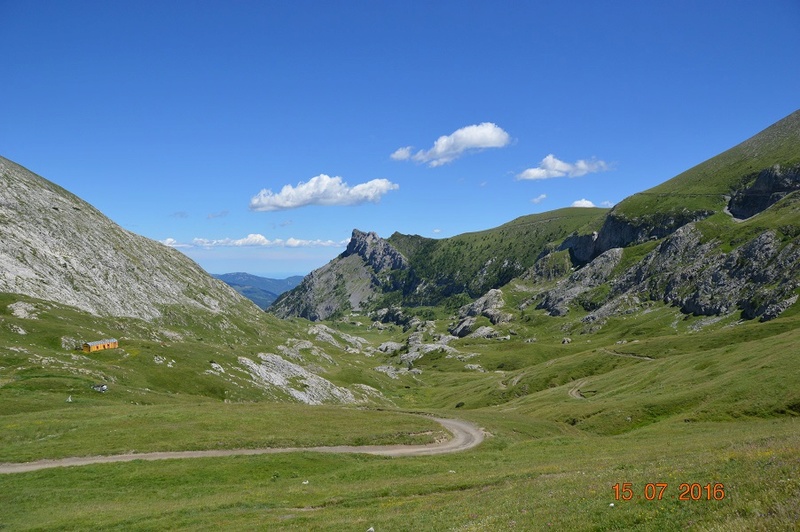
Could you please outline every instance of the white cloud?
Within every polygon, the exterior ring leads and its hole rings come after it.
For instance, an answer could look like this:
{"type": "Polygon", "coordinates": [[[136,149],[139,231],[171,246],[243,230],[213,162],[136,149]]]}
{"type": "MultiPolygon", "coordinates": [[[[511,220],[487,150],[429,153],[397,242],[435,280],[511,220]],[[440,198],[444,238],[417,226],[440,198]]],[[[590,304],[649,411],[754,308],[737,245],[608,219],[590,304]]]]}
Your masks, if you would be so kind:
{"type": "Polygon", "coordinates": [[[567,177],[571,178],[585,175],[589,173],[595,173],[609,170],[609,166],[605,161],[595,159],[589,160],[579,160],[574,163],[567,163],[556,158],[553,154],[548,154],[540,163],[538,167],[534,168],[530,168],[517,175],[517,179],[522,180],[534,180],[547,179],[561,177],[567,177]]]}
{"type": "Polygon", "coordinates": [[[436,228],[432,230],[432,233],[437,234],[441,233],[442,230],[438,228],[436,228]]]}
{"type": "Polygon", "coordinates": [[[449,163],[467,152],[487,148],[499,148],[508,145],[511,139],[508,133],[494,123],[485,122],[480,124],[467,126],[459,129],[449,135],[439,137],[435,142],[432,148],[426,151],[420,150],[412,155],[413,146],[408,146],[397,149],[390,157],[395,160],[413,160],[434,167],[449,163]]]}
{"type": "Polygon", "coordinates": [[[307,182],[301,182],[295,187],[286,184],[279,193],[275,193],[268,189],[263,189],[250,200],[250,209],[256,211],[275,211],[296,208],[308,205],[355,205],[367,202],[377,203],[383,195],[392,190],[397,190],[400,186],[385,179],[376,179],[351,187],[339,177],[332,177],[322,174],[312,178],[307,182]]]}
{"type": "Polygon", "coordinates": [[[531,198],[531,203],[535,204],[539,204],[540,203],[545,199],[547,198],[547,195],[546,194],[542,194],[537,197],[532,199],[531,198]]]}
{"type": "Polygon", "coordinates": [[[206,248],[215,247],[288,247],[292,248],[303,247],[345,247],[349,241],[349,239],[336,242],[331,240],[308,240],[291,237],[285,240],[281,239],[270,240],[260,234],[250,234],[246,237],[238,239],[225,238],[223,239],[212,239],[196,238],[192,240],[192,245],[206,248]]]}
{"type": "Polygon", "coordinates": [[[399,148],[389,156],[394,160],[407,160],[411,158],[411,152],[413,148],[412,146],[406,146],[408,147],[399,148]]]}
{"type": "Polygon", "coordinates": [[[191,243],[182,243],[173,238],[167,238],[160,241],[164,245],[175,248],[188,248],[201,247],[205,248],[220,247],[266,247],[275,248],[326,247],[346,247],[350,240],[349,238],[339,241],[317,239],[313,240],[299,239],[292,237],[285,240],[281,239],[270,240],[260,234],[250,234],[243,238],[237,239],[228,238],[218,239],[194,238],[191,243]]]}
{"type": "Polygon", "coordinates": [[[600,203],[600,206],[603,207],[610,208],[614,206],[614,204],[610,201],[604,201],[600,203]]]}
{"type": "Polygon", "coordinates": [[[178,242],[176,239],[172,238],[166,238],[166,239],[159,241],[161,243],[169,247],[178,248],[192,247],[191,246],[191,245],[178,242]]]}
{"type": "Polygon", "coordinates": [[[596,207],[594,203],[589,200],[585,199],[575,200],[571,205],[571,207],[576,207],[589,208],[596,207]]]}

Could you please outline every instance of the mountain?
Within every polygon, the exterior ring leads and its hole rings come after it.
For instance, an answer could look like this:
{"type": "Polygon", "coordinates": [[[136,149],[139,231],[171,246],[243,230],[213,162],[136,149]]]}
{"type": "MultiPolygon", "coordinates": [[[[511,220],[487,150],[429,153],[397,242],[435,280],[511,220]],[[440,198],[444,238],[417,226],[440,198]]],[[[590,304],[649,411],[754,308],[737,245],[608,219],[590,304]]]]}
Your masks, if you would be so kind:
{"type": "Polygon", "coordinates": [[[339,366],[344,357],[370,355],[374,350],[365,339],[279,319],[265,313],[221,280],[215,279],[182,253],[160,243],[122,229],[89,204],[55,184],[6,159],[0,157],[0,354],[4,373],[0,383],[0,414],[39,408],[37,398],[27,403],[27,397],[45,396],[51,404],[61,404],[69,396],[80,402],[94,397],[93,383],[106,383],[111,402],[136,405],[181,396],[214,401],[250,401],[267,400],[313,404],[385,403],[374,377],[339,376],[339,366]],[[75,352],[85,341],[118,338],[118,347],[84,356],[75,352]]]}
{"type": "MultiPolygon", "coordinates": [[[[569,254],[572,265],[582,269],[561,280],[557,287],[545,290],[535,304],[557,315],[565,313],[572,303],[592,313],[584,319],[602,321],[610,315],[642,306],[643,301],[663,301],[693,315],[720,316],[740,311],[743,318],[772,319],[797,301],[800,281],[800,115],[799,110],[738,145],[653,188],[624,199],[608,213],[599,231],[571,236],[561,243],[558,250],[569,254]]],[[[542,260],[555,260],[556,253],[542,260]]]]}
{"type": "Polygon", "coordinates": [[[328,264],[308,275],[298,287],[282,295],[268,310],[279,317],[298,316],[313,320],[322,320],[349,310],[358,311],[398,304],[410,306],[458,306],[492,289],[503,285],[529,268],[546,247],[583,228],[598,226],[606,209],[567,208],[546,213],[521,217],[497,228],[437,240],[414,235],[395,233],[386,240],[374,233],[355,230],[345,251],[328,264]]]}
{"type": "Polygon", "coordinates": [[[407,271],[407,261],[396,249],[374,233],[365,233],[354,229],[350,242],[345,251],[322,268],[313,271],[294,289],[283,294],[268,310],[279,317],[300,316],[314,321],[326,319],[345,309],[360,310],[363,303],[375,297],[382,286],[393,283],[392,278],[385,274],[407,271]]]}
{"type": "Polygon", "coordinates": [[[156,319],[179,310],[184,313],[200,312],[221,315],[233,312],[252,316],[258,311],[223,282],[214,279],[183,254],[162,244],[122,229],[89,204],[53,183],[0,156],[0,292],[21,294],[74,307],[95,315],[156,319]]]}
{"type": "Polygon", "coordinates": [[[727,213],[734,220],[751,218],[800,188],[800,111],[796,111],[749,139],[655,187],[628,197],[614,207],[609,213],[597,235],[586,235],[568,240],[562,245],[562,249],[569,248],[575,262],[585,263],[607,250],[665,237],[684,225],[708,218],[715,214],[727,213]]]}
{"type": "Polygon", "coordinates": [[[280,317],[299,316],[317,321],[349,311],[373,311],[395,305],[409,307],[440,305],[456,308],[517,278],[532,284],[522,308],[532,305],[556,315],[565,315],[571,308],[593,313],[586,321],[601,323],[609,315],[636,307],[647,301],[663,301],[696,315],[726,315],[739,310],[744,318],[771,319],[796,302],[800,276],[800,228],[800,110],[731,149],[651,189],[632,195],[611,209],[565,209],[520,218],[494,229],[438,240],[396,233],[386,239],[356,229],[346,251],[279,298],[270,310],[280,317]]]}
{"type": "Polygon", "coordinates": [[[283,295],[279,308],[327,322],[280,318],[264,312],[176,251],[123,230],[71,194],[8,161],[0,160],[0,469],[19,463],[138,453],[434,443],[450,436],[421,412],[472,422],[487,434],[483,443],[466,454],[396,460],[343,455],[299,453],[68,467],[0,475],[3,509],[0,528],[164,528],[178,521],[187,529],[218,521],[236,528],[348,529],[356,522],[379,529],[535,529],[545,522],[557,529],[646,529],[795,530],[798,520],[797,464],[800,457],[800,372],[795,371],[800,340],[800,250],[797,127],[788,119],[726,153],[609,209],[567,209],[519,218],[494,229],[438,240],[397,233],[388,238],[356,230],[345,252],[283,295]],[[118,348],[86,353],[74,348],[85,340],[118,338],[118,348]],[[655,485],[664,486],[664,500],[647,502],[655,485]],[[71,487],[43,492],[43,474],[51,485],[71,487]]]}
{"type": "Polygon", "coordinates": [[[235,272],[237,273],[215,274],[212,276],[223,281],[243,296],[252,301],[261,308],[265,309],[271,305],[281,294],[297,286],[302,280],[304,276],[293,276],[283,279],[275,279],[262,277],[242,272],[235,272]]]}

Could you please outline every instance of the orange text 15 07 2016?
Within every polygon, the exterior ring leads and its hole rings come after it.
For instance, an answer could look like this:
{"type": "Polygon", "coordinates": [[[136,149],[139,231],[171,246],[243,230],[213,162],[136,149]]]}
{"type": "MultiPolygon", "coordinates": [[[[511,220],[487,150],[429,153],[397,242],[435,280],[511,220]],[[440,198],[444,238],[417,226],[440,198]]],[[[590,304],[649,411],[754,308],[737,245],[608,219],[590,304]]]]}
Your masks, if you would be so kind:
{"type": "Polygon", "coordinates": [[[645,484],[643,488],[635,486],[630,482],[613,484],[612,489],[615,500],[629,501],[638,498],[643,498],[647,500],[660,500],[675,497],[680,501],[698,501],[702,500],[711,501],[725,499],[725,491],[723,483],[683,483],[679,484],[677,495],[670,490],[668,483],[657,482],[645,484]]]}

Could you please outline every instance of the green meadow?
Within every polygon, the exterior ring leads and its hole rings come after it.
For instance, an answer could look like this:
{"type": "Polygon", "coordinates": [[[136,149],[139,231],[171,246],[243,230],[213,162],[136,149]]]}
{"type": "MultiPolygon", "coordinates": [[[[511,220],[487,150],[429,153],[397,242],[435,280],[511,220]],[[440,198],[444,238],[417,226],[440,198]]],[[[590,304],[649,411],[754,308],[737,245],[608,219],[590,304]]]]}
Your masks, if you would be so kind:
{"type": "MultiPolygon", "coordinates": [[[[0,463],[135,452],[431,442],[444,436],[442,427],[412,411],[472,421],[488,434],[479,448],[449,455],[391,458],[359,454],[296,453],[101,464],[0,475],[0,528],[11,530],[77,530],[93,528],[129,530],[368,530],[795,530],[800,522],[800,376],[797,366],[800,314],[797,304],[777,319],[764,323],[687,316],[661,304],[610,319],[600,330],[586,330],[579,309],[562,319],[528,309],[497,329],[510,340],[463,338],[450,343],[484,371],[466,368],[463,360],[432,351],[413,364],[422,372],[393,379],[373,369],[379,365],[400,365],[398,357],[377,352],[369,356],[317,341],[334,362],[306,357],[324,377],[341,386],[368,385],[381,391],[382,398],[346,406],[297,404],[241,380],[228,380],[207,372],[210,360],[225,366],[241,355],[275,350],[290,337],[311,340],[308,321],[265,318],[262,324],[237,324],[252,333],[233,339],[218,330],[187,321],[167,336],[168,325],[96,317],[50,303],[27,300],[38,309],[36,320],[0,313],[0,463]],[[64,348],[60,339],[69,333],[74,337],[120,336],[120,349],[88,354],[64,348]],[[109,382],[109,393],[94,392],[91,383],[109,382]]],[[[358,335],[374,346],[389,340],[406,342],[411,332],[400,327],[370,328],[365,316],[327,323],[338,334],[358,335]]],[[[524,298],[526,287],[520,282],[506,289],[510,309],[524,298]]],[[[434,323],[437,333],[447,329],[445,316],[434,323]]],[[[3,309],[16,298],[3,295],[3,309]]]]}

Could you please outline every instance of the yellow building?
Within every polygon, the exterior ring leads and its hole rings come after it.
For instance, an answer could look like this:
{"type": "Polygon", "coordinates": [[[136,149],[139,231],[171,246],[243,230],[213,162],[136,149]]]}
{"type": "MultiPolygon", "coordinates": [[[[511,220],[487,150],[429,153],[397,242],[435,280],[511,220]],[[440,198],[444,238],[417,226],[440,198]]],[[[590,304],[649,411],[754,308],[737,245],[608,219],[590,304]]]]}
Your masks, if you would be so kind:
{"type": "Polygon", "coordinates": [[[82,348],[84,352],[88,353],[101,350],[107,349],[118,348],[118,340],[114,338],[110,338],[97,341],[89,342],[83,344],[82,348]]]}

